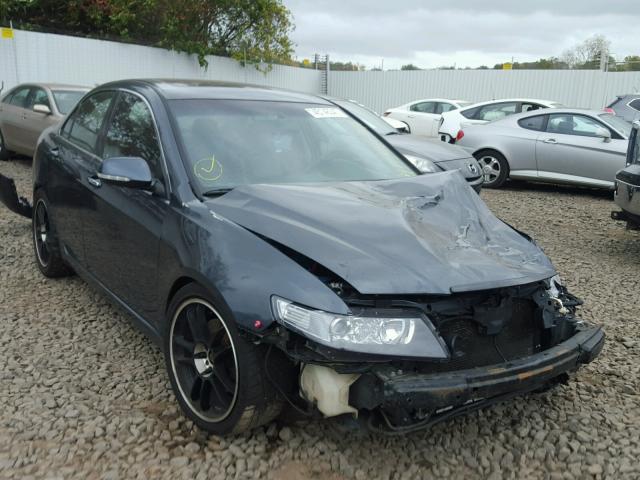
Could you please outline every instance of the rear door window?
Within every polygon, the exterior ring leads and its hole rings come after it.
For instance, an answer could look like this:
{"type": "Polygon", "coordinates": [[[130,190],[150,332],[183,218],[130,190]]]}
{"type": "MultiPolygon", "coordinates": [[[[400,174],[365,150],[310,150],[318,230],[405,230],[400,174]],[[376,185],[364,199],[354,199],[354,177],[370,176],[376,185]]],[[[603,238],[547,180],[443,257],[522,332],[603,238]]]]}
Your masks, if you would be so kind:
{"type": "Polygon", "coordinates": [[[410,110],[415,112],[424,113],[435,113],[437,106],[437,102],[420,102],[414,104],[410,106],[410,110]]]}
{"type": "Polygon", "coordinates": [[[27,99],[30,93],[31,87],[23,87],[16,90],[11,96],[8,103],[14,106],[21,108],[26,108],[27,99]]]}
{"type": "Polygon", "coordinates": [[[502,102],[498,103],[481,106],[476,113],[473,118],[478,120],[489,121],[499,120],[513,114],[517,113],[518,109],[518,102],[502,102]]]}
{"type": "Polygon", "coordinates": [[[452,110],[456,109],[456,106],[452,104],[444,102],[439,102],[438,105],[437,113],[440,114],[452,110]]]}
{"type": "Polygon", "coordinates": [[[69,117],[63,128],[62,133],[68,140],[80,147],[92,153],[96,153],[97,140],[114,95],[112,91],[104,91],[91,95],[83,100],[69,117]]]}

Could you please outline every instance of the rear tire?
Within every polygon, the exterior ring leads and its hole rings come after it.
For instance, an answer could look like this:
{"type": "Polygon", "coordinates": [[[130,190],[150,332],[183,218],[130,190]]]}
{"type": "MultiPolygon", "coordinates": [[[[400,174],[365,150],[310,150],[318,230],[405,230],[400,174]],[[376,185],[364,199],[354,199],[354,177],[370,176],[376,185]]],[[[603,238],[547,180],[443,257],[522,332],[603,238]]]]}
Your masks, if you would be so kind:
{"type": "Polygon", "coordinates": [[[10,154],[6,147],[3,136],[1,130],[0,132],[0,160],[3,161],[9,160],[10,154]]]}
{"type": "Polygon", "coordinates": [[[235,434],[255,428],[273,420],[281,411],[283,402],[265,375],[265,346],[255,345],[242,337],[229,310],[222,301],[197,284],[192,283],[179,290],[169,304],[164,342],[165,362],[173,391],[185,415],[203,430],[218,435],[235,434]]]}
{"type": "Polygon", "coordinates": [[[482,186],[484,188],[498,188],[502,186],[508,178],[509,174],[509,165],[505,157],[500,153],[494,150],[487,149],[476,152],[474,155],[483,171],[484,182],[482,186]]]}
{"type": "Polygon", "coordinates": [[[67,276],[73,274],[73,271],[62,258],[56,229],[52,219],[49,213],[49,204],[47,198],[42,190],[37,190],[34,195],[34,201],[32,221],[32,235],[36,260],[39,270],[47,277],[54,278],[67,276]]]}

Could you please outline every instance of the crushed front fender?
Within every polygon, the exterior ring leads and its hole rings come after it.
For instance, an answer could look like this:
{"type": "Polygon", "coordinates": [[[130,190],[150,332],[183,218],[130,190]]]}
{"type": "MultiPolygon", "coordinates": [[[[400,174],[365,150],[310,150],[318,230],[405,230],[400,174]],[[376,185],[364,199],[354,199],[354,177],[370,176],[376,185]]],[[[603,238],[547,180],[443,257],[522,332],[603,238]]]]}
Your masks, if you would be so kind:
{"type": "Polygon", "coordinates": [[[30,203],[26,198],[18,196],[14,180],[1,174],[0,175],[0,201],[5,204],[7,208],[17,214],[28,218],[32,218],[32,207],[30,203]]]}

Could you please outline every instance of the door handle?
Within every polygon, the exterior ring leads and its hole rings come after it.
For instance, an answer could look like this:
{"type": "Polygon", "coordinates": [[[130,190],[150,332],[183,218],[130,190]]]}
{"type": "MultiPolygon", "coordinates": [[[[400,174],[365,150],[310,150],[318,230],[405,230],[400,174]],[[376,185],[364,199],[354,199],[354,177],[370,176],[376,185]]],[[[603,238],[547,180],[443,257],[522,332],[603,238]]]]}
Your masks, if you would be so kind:
{"type": "Polygon", "coordinates": [[[415,118],[415,115],[408,115],[408,118],[415,118]]]}
{"type": "Polygon", "coordinates": [[[545,143],[552,144],[557,144],[557,140],[553,138],[549,138],[542,141],[545,143]]]}
{"type": "Polygon", "coordinates": [[[100,179],[93,176],[91,176],[87,178],[88,183],[94,187],[97,188],[101,187],[101,181],[100,179]]]}

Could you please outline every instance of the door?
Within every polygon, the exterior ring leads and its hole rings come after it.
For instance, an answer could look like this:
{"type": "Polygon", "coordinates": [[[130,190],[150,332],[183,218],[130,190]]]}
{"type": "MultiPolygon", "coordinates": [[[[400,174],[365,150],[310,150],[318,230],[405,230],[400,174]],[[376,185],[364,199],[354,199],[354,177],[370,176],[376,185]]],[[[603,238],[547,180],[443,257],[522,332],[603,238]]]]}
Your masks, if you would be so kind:
{"type": "Polygon", "coordinates": [[[48,94],[43,88],[37,87],[33,87],[24,112],[24,128],[25,148],[29,149],[32,155],[39,137],[43,130],[59,121],[59,117],[53,116],[53,108],[48,94]],[[33,111],[33,105],[44,105],[48,107],[52,113],[48,114],[33,111]]]}
{"type": "MultiPolygon", "coordinates": [[[[161,307],[157,290],[158,254],[164,219],[168,212],[169,204],[165,194],[112,185],[100,181],[97,177],[100,165],[96,165],[89,185],[92,209],[84,225],[84,241],[88,270],[112,292],[142,316],[148,318],[161,307]]],[[[136,94],[120,91],[101,141],[101,161],[113,157],[140,157],[146,160],[154,177],[161,186],[165,184],[165,174],[160,144],[152,113],[144,99],[136,94]]],[[[167,192],[165,186],[157,192],[167,192]]]]}
{"type": "Polygon", "coordinates": [[[536,157],[540,177],[575,183],[598,186],[612,186],[616,171],[624,167],[625,161],[624,155],[626,140],[620,138],[603,124],[594,118],[585,115],[558,113],[550,114],[546,127],[546,131],[540,134],[536,143],[536,157]],[[598,134],[601,129],[606,129],[611,132],[612,138],[610,142],[606,142],[598,134]]]}
{"type": "Polygon", "coordinates": [[[409,106],[409,111],[407,114],[407,122],[411,129],[411,133],[424,136],[435,136],[437,133],[437,129],[440,117],[440,114],[437,114],[438,102],[428,101],[415,103],[409,106]]]}
{"type": "Polygon", "coordinates": [[[84,253],[83,230],[88,211],[92,209],[91,203],[92,199],[87,188],[87,177],[92,174],[99,163],[96,151],[98,136],[110,107],[114,95],[114,91],[101,91],[88,97],[82,101],[66,120],[59,134],[52,135],[55,146],[51,153],[51,159],[48,163],[49,168],[47,186],[51,209],[59,238],[64,252],[83,267],[86,263],[84,253]]]}
{"type": "Polygon", "coordinates": [[[27,141],[24,129],[24,122],[25,110],[31,89],[30,85],[16,88],[10,96],[2,104],[2,132],[7,149],[16,151],[20,153],[25,153],[27,141]]]}

